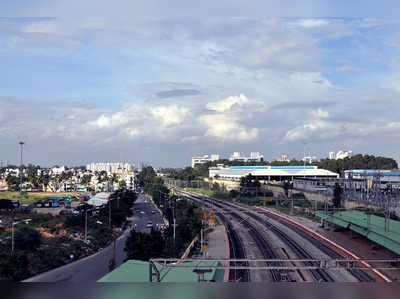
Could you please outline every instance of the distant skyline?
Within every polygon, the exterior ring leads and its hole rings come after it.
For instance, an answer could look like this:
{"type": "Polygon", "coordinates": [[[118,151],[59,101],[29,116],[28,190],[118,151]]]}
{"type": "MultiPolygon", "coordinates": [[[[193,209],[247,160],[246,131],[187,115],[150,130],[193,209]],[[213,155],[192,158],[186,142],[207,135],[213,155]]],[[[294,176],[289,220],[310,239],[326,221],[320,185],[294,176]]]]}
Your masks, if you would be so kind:
{"type": "Polygon", "coordinates": [[[60,165],[77,166],[100,162],[119,162],[121,150],[125,161],[136,165],[144,160],[154,167],[190,167],[192,157],[214,154],[226,159],[236,150],[247,156],[252,152],[259,152],[268,161],[285,153],[301,161],[306,141],[306,155],[326,159],[331,151],[350,150],[357,154],[391,157],[400,163],[400,100],[400,18],[204,18],[0,18],[0,159],[16,166],[20,163],[20,141],[25,141],[23,163],[45,166],[60,165]]]}

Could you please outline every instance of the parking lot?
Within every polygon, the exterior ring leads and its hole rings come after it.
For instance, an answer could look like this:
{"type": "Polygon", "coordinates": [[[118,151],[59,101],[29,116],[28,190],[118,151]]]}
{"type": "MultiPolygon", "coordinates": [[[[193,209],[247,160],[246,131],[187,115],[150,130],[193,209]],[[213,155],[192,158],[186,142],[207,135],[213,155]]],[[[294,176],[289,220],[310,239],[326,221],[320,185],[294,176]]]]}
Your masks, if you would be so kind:
{"type": "MultiPolygon", "coordinates": [[[[37,210],[37,213],[44,213],[42,214],[50,213],[56,215],[58,215],[60,211],[65,209],[64,206],[59,206],[61,207],[46,207],[40,208],[36,207],[33,209],[37,210]]],[[[80,202],[76,201],[72,201],[74,202],[71,202],[71,209],[68,210],[72,210],[78,206],[80,202]]]]}

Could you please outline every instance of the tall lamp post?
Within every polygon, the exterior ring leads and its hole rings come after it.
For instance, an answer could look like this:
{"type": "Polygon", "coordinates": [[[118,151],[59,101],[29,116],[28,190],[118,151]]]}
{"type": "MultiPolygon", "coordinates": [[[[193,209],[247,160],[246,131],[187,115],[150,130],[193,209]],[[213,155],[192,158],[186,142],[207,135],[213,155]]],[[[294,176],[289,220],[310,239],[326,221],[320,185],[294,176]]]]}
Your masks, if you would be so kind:
{"type": "Polygon", "coordinates": [[[303,144],[304,146],[304,159],[303,157],[304,165],[304,179],[305,177],[305,148],[307,144],[307,143],[304,142],[303,144]]]}
{"type": "Polygon", "coordinates": [[[26,143],[22,142],[19,142],[19,143],[21,146],[21,158],[20,175],[20,209],[22,209],[22,166],[23,150],[23,145],[26,143]]]}

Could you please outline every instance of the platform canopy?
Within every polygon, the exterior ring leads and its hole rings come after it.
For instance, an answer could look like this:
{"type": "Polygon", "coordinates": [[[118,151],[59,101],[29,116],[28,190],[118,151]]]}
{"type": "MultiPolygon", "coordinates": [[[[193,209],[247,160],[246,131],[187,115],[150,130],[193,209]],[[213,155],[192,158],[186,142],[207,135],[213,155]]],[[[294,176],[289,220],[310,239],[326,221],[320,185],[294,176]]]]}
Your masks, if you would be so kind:
{"type": "Polygon", "coordinates": [[[358,211],[348,211],[346,212],[339,212],[333,213],[317,212],[316,216],[339,226],[348,228],[360,234],[382,246],[383,246],[400,255],[400,222],[398,221],[386,219],[375,215],[369,215],[369,221],[366,213],[358,211]]]}

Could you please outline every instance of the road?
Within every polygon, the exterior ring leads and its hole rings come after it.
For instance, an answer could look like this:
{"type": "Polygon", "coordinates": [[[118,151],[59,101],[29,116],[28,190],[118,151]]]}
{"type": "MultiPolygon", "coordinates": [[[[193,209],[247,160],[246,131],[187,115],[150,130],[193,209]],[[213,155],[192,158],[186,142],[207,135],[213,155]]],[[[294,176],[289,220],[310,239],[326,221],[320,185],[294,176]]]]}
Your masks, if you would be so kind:
{"type": "MultiPolygon", "coordinates": [[[[23,281],[25,282],[95,282],[108,273],[109,273],[109,262],[114,253],[114,245],[113,243],[100,252],[66,265],[38,275],[33,277],[23,281]]],[[[150,201],[144,202],[145,194],[140,194],[137,201],[134,204],[135,214],[127,219],[132,221],[132,230],[135,222],[138,226],[139,231],[149,233],[151,229],[146,227],[147,221],[153,221],[154,227],[156,223],[162,223],[161,215],[156,210],[156,214],[152,215],[151,210],[155,208],[150,201]]],[[[123,250],[127,238],[130,233],[130,229],[129,226],[116,241],[116,261],[117,267],[121,265],[126,257],[126,254],[123,250]]]]}

